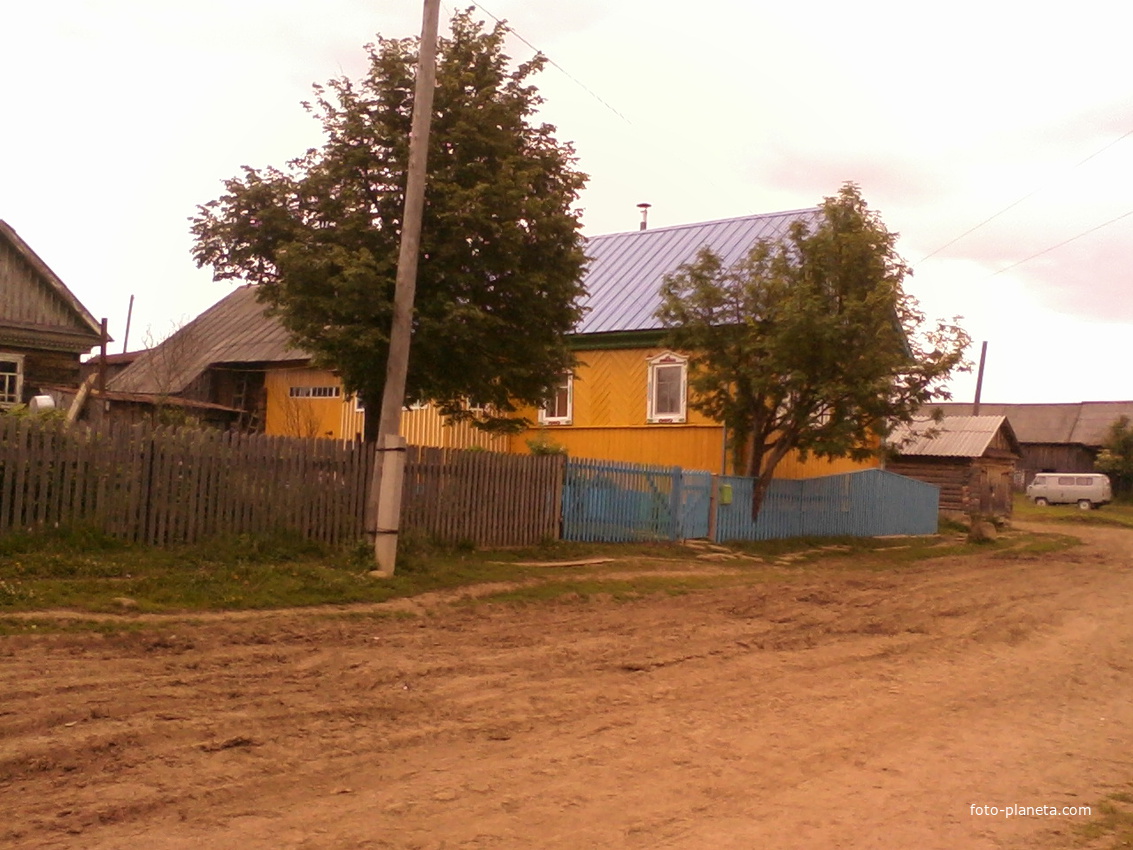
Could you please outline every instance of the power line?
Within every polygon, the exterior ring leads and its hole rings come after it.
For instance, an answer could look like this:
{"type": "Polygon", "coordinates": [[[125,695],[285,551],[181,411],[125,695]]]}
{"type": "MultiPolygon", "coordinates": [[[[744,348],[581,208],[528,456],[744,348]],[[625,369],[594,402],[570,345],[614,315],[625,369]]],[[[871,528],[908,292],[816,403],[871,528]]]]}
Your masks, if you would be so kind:
{"type": "Polygon", "coordinates": [[[1038,257],[1062,247],[1087,235],[1133,215],[1133,209],[1100,224],[1099,224],[1065,240],[1016,262],[993,273],[989,277],[996,276],[1038,257]]]}
{"type": "MultiPolygon", "coordinates": [[[[914,265],[919,265],[962,239],[1040,192],[1046,185],[1041,185],[970,228],[925,256],[914,265]]],[[[1071,171],[1083,165],[1133,134],[1133,130],[1129,130],[1104,146],[1073,165],[1067,171],[1071,171]]],[[[1020,263],[1027,261],[1023,259],[1020,263]]]]}
{"type": "Polygon", "coordinates": [[[571,74],[562,66],[533,44],[507,23],[496,16],[479,3],[473,1],[472,5],[490,17],[520,41],[535,52],[600,103],[628,124],[632,125],[632,121],[578,79],[571,74]]]}

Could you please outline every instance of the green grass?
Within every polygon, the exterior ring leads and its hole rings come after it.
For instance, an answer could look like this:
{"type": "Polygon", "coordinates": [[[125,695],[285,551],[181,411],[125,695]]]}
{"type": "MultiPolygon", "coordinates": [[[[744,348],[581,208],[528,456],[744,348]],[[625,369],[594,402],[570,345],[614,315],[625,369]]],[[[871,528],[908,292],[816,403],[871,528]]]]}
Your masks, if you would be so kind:
{"type": "Polygon", "coordinates": [[[1045,521],[1079,524],[1116,526],[1133,528],[1133,504],[1126,502],[1112,503],[1101,508],[1087,511],[1082,510],[1075,505],[1051,505],[1038,507],[1033,504],[1022,494],[1016,494],[1014,506],[1014,518],[1018,520],[1045,521]]]}
{"type": "MultiPolygon", "coordinates": [[[[742,557],[708,560],[696,558],[705,548],[671,543],[587,544],[553,541],[532,548],[479,552],[469,546],[447,547],[408,537],[403,542],[395,577],[373,579],[369,548],[333,549],[290,536],[242,537],[166,549],[126,544],[92,532],[75,530],[37,535],[13,535],[0,540],[0,634],[126,628],[119,619],[97,619],[97,615],[255,609],[384,602],[396,598],[499,582],[512,586],[499,592],[476,595],[477,600],[514,603],[597,597],[627,600],[660,593],[681,594],[703,589],[778,580],[837,558],[838,569],[891,570],[929,558],[989,551],[989,546],[974,547],[952,532],[941,537],[883,539],[815,538],[735,543],[731,551],[742,557]],[[580,560],[601,557],[616,559],[606,563],[571,567],[529,566],[522,562],[580,560]],[[31,612],[66,610],[77,616],[28,619],[31,612]]],[[[1072,537],[1045,535],[1012,535],[991,544],[1005,552],[1051,551],[1074,544],[1072,537]]]]}
{"type": "Polygon", "coordinates": [[[1097,850],[1116,850],[1120,848],[1133,847],[1133,804],[1133,794],[1125,792],[1118,792],[1109,795],[1103,800],[1092,807],[1092,818],[1088,822],[1074,826],[1081,843],[1097,850]]]}

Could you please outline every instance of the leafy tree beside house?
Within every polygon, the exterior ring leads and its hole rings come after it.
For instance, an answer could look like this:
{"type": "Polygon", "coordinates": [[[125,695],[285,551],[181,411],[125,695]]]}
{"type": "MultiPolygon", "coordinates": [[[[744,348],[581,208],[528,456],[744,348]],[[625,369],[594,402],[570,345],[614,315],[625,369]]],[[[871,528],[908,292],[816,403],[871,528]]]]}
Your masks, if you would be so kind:
{"type": "MultiPolygon", "coordinates": [[[[557,376],[574,362],[563,338],[577,323],[584,256],[575,202],[587,178],[576,170],[572,146],[555,140],[554,127],[532,120],[541,98],[528,79],[544,65],[541,55],[513,69],[503,52],[504,24],[487,31],[465,11],[453,16],[450,36],[440,40],[407,394],[409,402],[435,402],[443,414],[494,428],[523,427],[517,408],[542,404],[557,376]]],[[[314,354],[317,365],[338,369],[348,392],[356,392],[376,409],[384,383],[408,157],[417,39],[382,39],[369,47],[370,71],[359,83],[339,78],[316,88],[315,104],[304,104],[322,124],[326,142],[280,168],[245,168],[241,176],[226,181],[223,196],[200,207],[192,223],[195,261],[213,268],[215,278],[245,280],[259,285],[259,296],[280,318],[300,347],[314,354]]],[[[376,416],[367,418],[368,432],[376,427],[376,416]]]]}
{"type": "Polygon", "coordinates": [[[669,330],[669,344],[690,354],[690,404],[727,427],[740,473],[759,478],[753,494],[753,516],[757,516],[776,466],[791,450],[805,456],[866,458],[876,450],[876,440],[899,422],[909,422],[922,404],[950,396],[940,386],[954,370],[966,367],[962,356],[970,338],[955,322],[939,322],[926,329],[924,316],[901,286],[910,271],[895,251],[896,237],[868,207],[856,185],[847,182],[835,197],[825,198],[815,222],[796,221],[781,240],[759,242],[742,261],[728,268],[708,249],[665,281],[658,317],[669,330]]]}
{"type": "Polygon", "coordinates": [[[1112,476],[1115,493],[1127,496],[1133,491],[1133,426],[1128,416],[1121,416],[1111,424],[1102,447],[1095,461],[1095,468],[1112,476]]]}

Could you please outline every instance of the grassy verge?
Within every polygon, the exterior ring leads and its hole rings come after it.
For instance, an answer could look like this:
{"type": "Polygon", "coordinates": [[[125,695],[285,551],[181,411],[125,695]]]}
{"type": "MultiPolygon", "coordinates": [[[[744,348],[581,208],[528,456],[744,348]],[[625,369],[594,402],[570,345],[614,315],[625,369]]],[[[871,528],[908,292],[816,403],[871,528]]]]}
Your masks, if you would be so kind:
{"type": "MultiPolygon", "coordinates": [[[[366,575],[372,567],[366,547],[344,552],[290,537],[240,538],[166,549],[130,545],[82,531],[35,536],[15,536],[0,540],[0,633],[128,627],[129,621],[110,621],[97,615],[259,609],[374,602],[496,582],[512,585],[493,594],[476,593],[477,599],[515,602],[598,595],[624,600],[659,593],[680,594],[714,587],[779,580],[837,557],[839,569],[890,570],[930,558],[988,551],[988,545],[974,546],[955,533],[925,538],[861,539],[820,538],[738,543],[729,547],[672,543],[588,544],[557,542],[521,550],[489,551],[433,546],[407,539],[395,577],[379,580],[366,575]],[[531,562],[611,560],[567,567],[532,565],[531,562]],[[68,618],[35,618],[27,615],[45,610],[72,612],[68,618]]],[[[1072,546],[1073,538],[1053,535],[1012,535],[991,545],[1012,553],[1072,546]]]]}
{"type": "Polygon", "coordinates": [[[1133,528],[1133,504],[1125,502],[1110,504],[1098,509],[1086,511],[1082,510],[1075,505],[1051,505],[1040,507],[1033,505],[1023,494],[1016,494],[1014,506],[1014,516],[1015,520],[1049,521],[1074,524],[1103,525],[1133,528]]]}
{"type": "Polygon", "coordinates": [[[1120,848],[1133,847],[1133,793],[1125,792],[1119,792],[1108,795],[1104,800],[1091,807],[1094,815],[1088,822],[1075,826],[1081,844],[1100,850],[1116,850],[1120,848]]]}

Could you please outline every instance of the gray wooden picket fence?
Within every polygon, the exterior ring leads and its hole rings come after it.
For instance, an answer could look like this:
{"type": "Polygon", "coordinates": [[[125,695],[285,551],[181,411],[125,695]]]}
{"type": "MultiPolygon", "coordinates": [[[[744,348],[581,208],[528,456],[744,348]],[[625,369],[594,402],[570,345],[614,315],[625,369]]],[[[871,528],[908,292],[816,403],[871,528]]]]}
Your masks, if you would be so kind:
{"type": "MultiPolygon", "coordinates": [[[[201,429],[157,427],[142,424],[105,430],[53,421],[0,417],[0,535],[14,531],[83,525],[129,541],[161,545],[193,542],[213,536],[289,531],[336,546],[363,538],[366,496],[375,457],[374,447],[361,443],[279,437],[201,429]]],[[[409,447],[402,526],[442,540],[488,546],[526,545],[558,535],[563,463],[561,458],[508,456],[491,453],[409,447]]]]}

